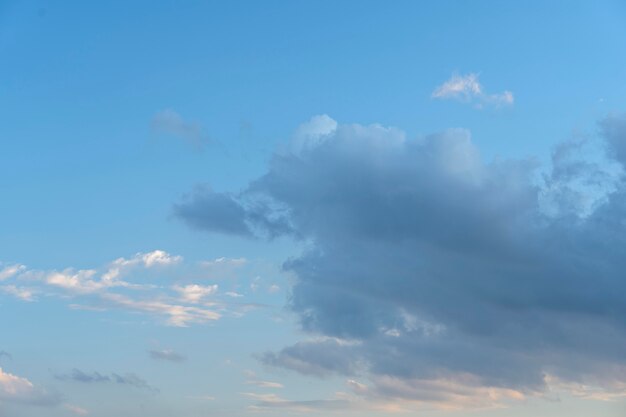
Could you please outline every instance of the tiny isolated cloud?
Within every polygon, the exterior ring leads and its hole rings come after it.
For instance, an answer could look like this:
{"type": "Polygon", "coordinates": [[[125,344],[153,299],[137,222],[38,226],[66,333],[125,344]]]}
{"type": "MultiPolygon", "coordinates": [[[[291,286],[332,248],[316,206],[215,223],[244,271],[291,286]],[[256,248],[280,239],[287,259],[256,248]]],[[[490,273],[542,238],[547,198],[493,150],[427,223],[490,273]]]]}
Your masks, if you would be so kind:
{"type": "Polygon", "coordinates": [[[168,135],[176,137],[186,142],[197,149],[202,149],[210,140],[203,128],[199,123],[186,120],[178,113],[171,109],[166,109],[156,113],[153,117],[151,123],[151,129],[154,133],[168,135]]]}
{"type": "Polygon", "coordinates": [[[514,101],[514,96],[512,92],[507,90],[500,93],[487,93],[479,80],[479,74],[472,73],[465,75],[454,74],[451,78],[435,89],[431,95],[433,99],[447,100],[451,99],[473,104],[476,108],[482,108],[486,106],[500,107],[513,105],[514,101]]]}
{"type": "Polygon", "coordinates": [[[76,405],[70,404],[65,404],[64,406],[67,410],[76,415],[82,416],[86,416],[89,415],[89,411],[86,409],[76,405]]]}
{"type": "Polygon", "coordinates": [[[157,360],[161,360],[173,362],[184,362],[187,358],[183,355],[171,349],[164,349],[162,350],[149,350],[149,354],[151,358],[157,360]]]}

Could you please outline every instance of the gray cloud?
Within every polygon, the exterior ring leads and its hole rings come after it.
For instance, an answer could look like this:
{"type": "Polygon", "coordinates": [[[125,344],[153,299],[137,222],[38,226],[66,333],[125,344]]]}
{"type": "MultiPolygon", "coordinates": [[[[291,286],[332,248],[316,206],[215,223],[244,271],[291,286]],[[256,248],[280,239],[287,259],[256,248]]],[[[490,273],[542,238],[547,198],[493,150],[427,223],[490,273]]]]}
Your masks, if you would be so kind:
{"type": "MultiPolygon", "coordinates": [[[[301,343],[260,357],[266,363],[313,375],[365,373],[373,379],[385,377],[408,381],[452,379],[471,374],[473,384],[531,393],[544,392],[552,380],[594,383],[605,386],[626,383],[626,305],[621,296],[626,290],[623,271],[626,266],[626,227],[622,219],[626,210],[626,187],[621,176],[606,168],[611,164],[575,158],[576,143],[555,148],[552,168],[541,177],[537,163],[532,160],[500,160],[485,164],[466,130],[456,129],[418,139],[407,139],[401,131],[380,126],[340,125],[299,149],[274,154],[266,174],[251,182],[248,188],[238,195],[199,192],[178,206],[177,215],[198,228],[215,232],[228,232],[220,223],[227,210],[212,210],[206,199],[227,199],[238,219],[247,226],[240,235],[287,235],[307,240],[309,249],[283,266],[298,276],[291,293],[290,308],[299,315],[303,330],[326,338],[301,343]],[[273,217],[248,208],[257,200],[273,217]],[[280,207],[279,214],[269,208],[280,207]]],[[[621,150],[626,142],[626,116],[613,116],[600,123],[613,163],[625,163],[621,150]]]]}
{"type": "Polygon", "coordinates": [[[199,187],[181,203],[174,206],[174,214],[183,219],[192,227],[198,229],[207,231],[246,236],[252,236],[253,234],[246,222],[246,211],[236,199],[233,195],[226,193],[217,193],[213,191],[207,186],[199,187]],[[212,216],[206,216],[206,213],[212,213],[212,216]]]}
{"type": "Polygon", "coordinates": [[[282,367],[291,369],[304,374],[313,375],[322,377],[333,373],[337,373],[345,375],[353,375],[357,370],[357,365],[354,361],[354,358],[346,354],[349,350],[345,349],[335,340],[330,339],[328,340],[313,342],[300,342],[292,346],[286,347],[277,353],[268,352],[258,357],[266,365],[282,367]]]}
{"type": "Polygon", "coordinates": [[[0,360],[3,357],[7,357],[8,359],[12,359],[12,355],[10,353],[3,350],[0,350],[0,360]]]}
{"type": "Polygon", "coordinates": [[[62,381],[85,383],[113,383],[131,386],[142,389],[145,389],[154,392],[158,392],[158,389],[151,386],[143,379],[132,373],[127,373],[123,375],[115,373],[108,375],[99,373],[94,371],[90,373],[74,368],[70,373],[54,375],[55,379],[62,381]]]}
{"type": "Polygon", "coordinates": [[[186,356],[180,354],[172,350],[167,349],[163,350],[149,350],[149,354],[152,359],[159,360],[164,360],[174,362],[183,362],[187,359],[186,356]]]}
{"type": "Polygon", "coordinates": [[[151,128],[153,132],[163,134],[171,135],[181,139],[198,149],[202,149],[209,141],[209,138],[200,124],[186,120],[179,114],[173,110],[169,109],[165,109],[156,113],[151,122],[151,128]]]}

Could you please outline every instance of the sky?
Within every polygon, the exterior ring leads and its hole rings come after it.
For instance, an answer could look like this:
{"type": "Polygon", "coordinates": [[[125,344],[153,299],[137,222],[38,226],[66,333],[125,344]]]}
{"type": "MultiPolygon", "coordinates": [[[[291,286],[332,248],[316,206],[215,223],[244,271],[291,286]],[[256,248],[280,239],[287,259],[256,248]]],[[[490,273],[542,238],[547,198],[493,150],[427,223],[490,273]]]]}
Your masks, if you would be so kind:
{"type": "Polygon", "coordinates": [[[0,1],[0,417],[118,417],[291,416],[555,417],[622,416],[626,414],[626,278],[626,14],[623,1],[393,1],[184,1],[0,1]]]}

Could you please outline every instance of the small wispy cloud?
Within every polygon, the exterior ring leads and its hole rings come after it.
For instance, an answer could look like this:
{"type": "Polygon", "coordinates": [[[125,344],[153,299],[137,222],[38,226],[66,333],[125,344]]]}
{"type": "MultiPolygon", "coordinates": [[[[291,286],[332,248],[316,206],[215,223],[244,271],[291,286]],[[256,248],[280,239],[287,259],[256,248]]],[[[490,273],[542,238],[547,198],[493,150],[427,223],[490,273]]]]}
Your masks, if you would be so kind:
{"type": "MultiPolygon", "coordinates": [[[[12,295],[14,297],[24,301],[35,301],[34,295],[34,291],[30,289],[22,287],[18,287],[14,285],[6,285],[1,287],[0,286],[0,291],[6,294],[12,295]]],[[[1,357],[1,351],[0,354],[1,357]]]]}
{"type": "Polygon", "coordinates": [[[69,411],[76,415],[82,416],[86,416],[89,415],[89,411],[87,409],[71,404],[65,404],[64,407],[69,411]]]}
{"type": "Polygon", "coordinates": [[[0,281],[3,281],[17,274],[22,271],[26,268],[24,265],[16,264],[17,265],[12,265],[6,266],[0,269],[0,281]]]}
{"type": "Polygon", "coordinates": [[[149,354],[152,359],[159,360],[164,360],[174,362],[184,362],[187,358],[183,355],[178,353],[173,350],[169,349],[164,349],[162,350],[149,350],[149,354]]]}
{"type": "Polygon", "coordinates": [[[260,388],[266,388],[277,389],[284,388],[284,385],[280,383],[271,381],[255,380],[249,380],[245,382],[247,383],[245,384],[250,385],[256,386],[260,388]]]}
{"type": "Polygon", "coordinates": [[[199,123],[187,121],[178,113],[171,109],[166,109],[156,113],[151,122],[151,130],[155,133],[170,135],[181,139],[197,149],[201,149],[210,141],[208,136],[202,127],[199,123]]]}
{"type": "Polygon", "coordinates": [[[196,284],[176,285],[162,285],[153,279],[147,283],[130,282],[127,278],[134,278],[136,274],[140,276],[148,271],[155,273],[166,270],[172,273],[172,268],[183,262],[183,258],[160,250],[155,250],[150,252],[138,253],[128,258],[117,258],[103,267],[90,269],[75,269],[70,267],[59,270],[34,270],[19,265],[7,267],[1,270],[3,275],[0,281],[0,295],[5,294],[26,302],[38,301],[36,296],[57,297],[79,301],[68,304],[70,308],[76,310],[103,311],[111,309],[118,309],[145,314],[161,318],[169,326],[185,327],[192,323],[206,323],[220,318],[225,307],[216,300],[218,288],[217,284],[203,285],[196,284]]]}
{"type": "Polygon", "coordinates": [[[471,73],[466,75],[462,75],[454,74],[451,78],[435,89],[431,95],[432,98],[446,100],[451,99],[473,104],[479,109],[487,105],[498,107],[514,105],[514,96],[512,92],[507,90],[500,93],[491,94],[486,92],[479,80],[479,74],[471,73]]]}
{"type": "Polygon", "coordinates": [[[55,374],[54,376],[56,380],[89,384],[94,383],[113,383],[122,385],[126,385],[154,392],[158,392],[159,390],[150,385],[143,379],[132,373],[127,373],[123,375],[115,373],[109,375],[100,373],[95,371],[90,373],[75,368],[70,373],[62,374],[55,374]]]}

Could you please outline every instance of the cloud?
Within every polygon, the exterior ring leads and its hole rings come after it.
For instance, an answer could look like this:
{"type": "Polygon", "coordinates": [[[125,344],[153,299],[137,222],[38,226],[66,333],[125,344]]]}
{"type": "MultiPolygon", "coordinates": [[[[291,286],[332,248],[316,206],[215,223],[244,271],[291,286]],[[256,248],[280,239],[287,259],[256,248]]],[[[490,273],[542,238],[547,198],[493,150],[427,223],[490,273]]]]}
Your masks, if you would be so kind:
{"type": "Polygon", "coordinates": [[[1,287],[0,286],[0,291],[13,296],[24,301],[34,301],[35,299],[34,295],[34,291],[30,289],[22,287],[18,287],[14,285],[6,285],[1,287]]]}
{"type": "MultiPolygon", "coordinates": [[[[491,406],[529,396],[545,396],[554,389],[554,381],[561,381],[560,387],[582,385],[618,395],[626,380],[626,357],[620,347],[626,343],[626,307],[619,295],[625,292],[626,233],[623,217],[626,210],[626,186],[620,148],[626,141],[625,116],[619,115],[602,120],[599,140],[606,144],[608,159],[594,160],[584,153],[577,160],[575,144],[556,146],[551,167],[540,167],[534,159],[483,161],[467,130],[456,129],[408,140],[402,131],[377,125],[339,125],[320,142],[296,152],[287,147],[274,155],[265,174],[251,181],[247,189],[229,197],[248,224],[248,235],[288,236],[306,243],[304,251],[286,262],[283,268],[295,276],[288,307],[298,315],[302,329],[314,338],[258,357],[265,363],[320,377],[331,375],[364,376],[380,398],[414,397],[442,406],[486,407],[477,398],[489,397],[491,406]],[[270,230],[272,222],[254,219],[248,212],[258,198],[267,207],[280,207],[280,213],[268,213],[290,227],[270,230]]],[[[210,232],[224,232],[211,226],[223,214],[204,206],[202,193],[183,203],[210,232]]]]}
{"type": "Polygon", "coordinates": [[[197,400],[206,401],[214,401],[217,399],[213,396],[205,395],[201,395],[199,396],[187,396],[186,398],[197,400]]]}
{"type": "Polygon", "coordinates": [[[171,135],[180,138],[197,149],[201,149],[210,141],[208,136],[204,131],[201,125],[195,122],[189,122],[176,112],[170,109],[166,109],[156,113],[151,122],[151,128],[153,132],[163,134],[171,135]]]}
{"type": "Polygon", "coordinates": [[[107,375],[103,375],[97,372],[87,373],[82,371],[78,369],[74,369],[68,374],[56,374],[55,378],[62,381],[71,381],[85,383],[110,382],[111,378],[107,375]]]}
{"type": "Polygon", "coordinates": [[[139,300],[133,299],[120,294],[107,293],[102,295],[102,299],[111,305],[129,310],[163,316],[167,316],[166,324],[176,327],[187,327],[193,323],[204,323],[217,320],[222,316],[218,312],[204,308],[181,305],[157,299],[139,300]]]}
{"type": "Polygon", "coordinates": [[[181,327],[185,327],[195,323],[201,324],[217,320],[224,314],[239,316],[249,307],[223,300],[232,298],[232,294],[219,298],[217,284],[200,285],[189,281],[186,275],[191,273],[204,279],[207,271],[206,262],[226,267],[213,269],[234,274],[234,268],[245,264],[245,260],[221,258],[213,261],[203,261],[195,265],[195,270],[181,264],[183,260],[182,256],[173,255],[161,250],[135,254],[129,258],[118,258],[102,267],[90,269],[35,270],[24,267],[11,268],[11,283],[0,284],[0,294],[6,294],[23,301],[37,301],[35,295],[81,301],[69,303],[71,309],[102,312],[112,309],[118,309],[150,315],[162,320],[167,325],[181,327]],[[172,285],[173,273],[178,276],[176,284],[172,285]],[[169,274],[165,279],[158,277],[163,273],[169,274]]]}
{"type": "Polygon", "coordinates": [[[173,289],[179,293],[183,301],[190,303],[198,303],[203,299],[207,297],[216,293],[218,289],[218,285],[216,284],[205,286],[194,284],[190,285],[182,286],[174,286],[173,289]]]}
{"type": "Polygon", "coordinates": [[[133,267],[140,266],[147,268],[176,265],[184,259],[177,255],[175,256],[161,250],[156,250],[148,253],[137,253],[131,259],[119,258],[111,262],[106,272],[103,276],[104,280],[109,281],[113,280],[130,271],[133,267]]]}
{"type": "Polygon", "coordinates": [[[332,338],[322,340],[318,340],[311,342],[299,342],[292,346],[287,347],[276,353],[272,352],[268,352],[258,357],[264,364],[272,366],[281,367],[293,370],[303,374],[323,377],[335,373],[343,375],[355,375],[359,369],[354,357],[348,356],[342,348],[343,344],[336,339],[332,338]]]}
{"type": "Polygon", "coordinates": [[[244,395],[257,401],[255,404],[248,408],[253,411],[272,410],[280,409],[283,413],[288,411],[297,412],[326,411],[332,411],[345,409],[348,405],[348,402],[342,399],[314,400],[296,401],[288,400],[274,394],[242,393],[244,395]]]}
{"type": "Polygon", "coordinates": [[[280,383],[276,382],[259,380],[250,380],[246,381],[247,386],[248,385],[252,385],[256,386],[260,388],[271,388],[273,389],[284,388],[284,385],[280,383]]]}
{"type": "Polygon", "coordinates": [[[3,281],[8,279],[14,276],[25,269],[26,268],[24,265],[16,264],[15,265],[11,265],[4,267],[0,270],[0,281],[3,281]]]}
{"type": "Polygon", "coordinates": [[[75,405],[69,404],[65,404],[65,408],[74,414],[81,416],[84,416],[89,415],[89,411],[86,409],[75,405]]]}
{"type": "Polygon", "coordinates": [[[168,349],[162,350],[149,350],[149,354],[152,359],[159,360],[164,360],[174,362],[183,362],[187,359],[186,356],[180,354],[172,350],[168,349]]]}
{"type": "Polygon", "coordinates": [[[123,375],[115,373],[108,375],[98,373],[100,372],[95,372],[88,373],[75,368],[70,373],[64,374],[55,374],[54,376],[58,381],[74,382],[89,384],[96,383],[112,383],[131,386],[136,388],[143,389],[154,392],[158,392],[158,390],[150,385],[143,379],[132,373],[127,373],[123,375]]]}
{"type": "Polygon", "coordinates": [[[509,91],[505,91],[501,93],[493,94],[486,93],[483,87],[480,83],[478,74],[471,73],[466,75],[454,75],[446,82],[434,90],[431,96],[432,98],[445,100],[452,99],[473,104],[479,107],[487,105],[498,107],[509,105],[513,105],[514,101],[513,93],[509,91]]]}
{"type": "Polygon", "coordinates": [[[245,217],[246,213],[244,209],[235,201],[234,197],[228,194],[213,193],[209,187],[198,187],[192,194],[186,197],[185,201],[174,206],[174,214],[183,219],[192,227],[197,229],[246,236],[252,236],[252,232],[246,223],[245,217]],[[207,212],[214,213],[214,216],[208,217],[203,215],[207,212]]]}
{"type": "Polygon", "coordinates": [[[60,396],[34,385],[32,382],[25,378],[17,376],[7,372],[0,368],[0,402],[5,402],[41,406],[54,406],[60,404],[60,396]]]}
{"type": "Polygon", "coordinates": [[[10,353],[3,350],[0,350],[0,360],[3,356],[8,358],[11,359],[12,359],[12,355],[10,353]]]}

